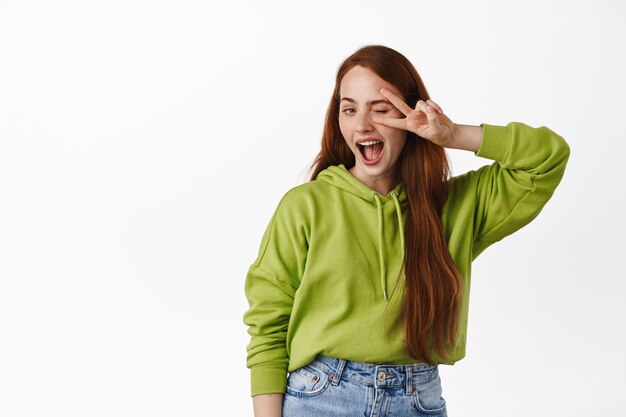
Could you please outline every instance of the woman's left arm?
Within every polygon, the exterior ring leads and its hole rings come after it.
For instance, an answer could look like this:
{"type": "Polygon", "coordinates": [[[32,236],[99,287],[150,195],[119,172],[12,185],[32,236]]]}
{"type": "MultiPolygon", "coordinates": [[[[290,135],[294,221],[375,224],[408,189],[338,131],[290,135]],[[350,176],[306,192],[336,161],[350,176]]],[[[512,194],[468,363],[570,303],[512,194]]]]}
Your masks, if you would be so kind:
{"type": "Polygon", "coordinates": [[[563,177],[570,151],[567,142],[560,136],[546,127],[534,128],[519,122],[512,122],[505,126],[497,126],[483,123],[479,126],[457,125],[446,116],[438,105],[430,100],[418,102],[415,109],[411,109],[407,104],[387,90],[381,88],[381,93],[407,116],[403,119],[375,117],[373,122],[411,131],[423,138],[444,147],[472,151],[478,156],[496,161],[476,171],[472,171],[456,178],[457,187],[452,199],[457,210],[470,206],[473,211],[474,255],[476,256],[488,246],[522,227],[535,217],[550,198],[563,177]],[[468,206],[458,200],[464,198],[471,198],[468,206]]]}
{"type": "Polygon", "coordinates": [[[455,128],[449,143],[445,144],[445,147],[470,151],[477,153],[482,143],[483,135],[483,127],[474,125],[461,125],[455,124],[455,128]]]}

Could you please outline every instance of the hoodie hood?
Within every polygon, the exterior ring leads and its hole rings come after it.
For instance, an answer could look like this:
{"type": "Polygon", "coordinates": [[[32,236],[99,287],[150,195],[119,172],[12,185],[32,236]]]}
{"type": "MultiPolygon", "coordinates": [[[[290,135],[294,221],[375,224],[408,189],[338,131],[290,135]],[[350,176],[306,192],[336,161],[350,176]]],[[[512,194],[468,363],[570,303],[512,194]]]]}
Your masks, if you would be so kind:
{"type": "Polygon", "coordinates": [[[401,242],[403,261],[404,263],[404,252],[405,248],[404,239],[404,224],[402,216],[401,205],[407,199],[405,190],[401,182],[385,196],[371,189],[360,181],[349,172],[343,164],[329,166],[318,174],[317,179],[324,181],[344,191],[354,195],[360,198],[369,204],[375,205],[377,209],[378,235],[378,250],[380,269],[380,283],[382,295],[387,301],[387,276],[385,258],[383,214],[383,206],[386,204],[394,204],[398,220],[399,234],[401,242]]]}

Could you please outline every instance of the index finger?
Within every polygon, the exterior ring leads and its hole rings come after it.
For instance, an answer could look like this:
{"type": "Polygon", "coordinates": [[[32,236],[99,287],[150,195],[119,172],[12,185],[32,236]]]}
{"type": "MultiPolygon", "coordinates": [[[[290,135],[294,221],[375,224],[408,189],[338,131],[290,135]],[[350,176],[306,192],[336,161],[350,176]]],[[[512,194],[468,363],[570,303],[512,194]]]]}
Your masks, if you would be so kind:
{"type": "Polygon", "coordinates": [[[387,89],[383,87],[379,90],[382,95],[386,98],[397,108],[406,116],[414,110],[409,106],[402,100],[397,96],[387,89]]]}
{"type": "Polygon", "coordinates": [[[392,128],[408,130],[407,128],[406,119],[398,119],[386,117],[376,116],[375,115],[372,119],[375,123],[384,125],[392,128]]]}

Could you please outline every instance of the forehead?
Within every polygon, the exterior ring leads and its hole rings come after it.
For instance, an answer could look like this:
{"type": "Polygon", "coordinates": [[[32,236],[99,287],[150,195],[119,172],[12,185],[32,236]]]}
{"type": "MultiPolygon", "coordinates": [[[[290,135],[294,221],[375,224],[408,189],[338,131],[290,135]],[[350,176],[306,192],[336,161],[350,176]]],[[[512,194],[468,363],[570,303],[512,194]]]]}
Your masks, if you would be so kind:
{"type": "Polygon", "coordinates": [[[378,98],[384,99],[379,90],[384,87],[401,97],[402,96],[399,91],[395,86],[384,80],[371,70],[361,66],[355,66],[346,73],[342,79],[339,90],[340,98],[347,97],[353,98],[357,101],[362,101],[358,98],[369,100],[378,98]]]}

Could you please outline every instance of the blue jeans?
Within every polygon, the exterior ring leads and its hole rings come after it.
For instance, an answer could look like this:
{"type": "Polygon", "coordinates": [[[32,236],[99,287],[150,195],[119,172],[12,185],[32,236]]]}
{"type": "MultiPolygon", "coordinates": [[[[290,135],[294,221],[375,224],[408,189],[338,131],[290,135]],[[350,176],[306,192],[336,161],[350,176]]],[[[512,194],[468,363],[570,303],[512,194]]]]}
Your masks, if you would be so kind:
{"type": "Polygon", "coordinates": [[[376,364],[346,360],[318,354],[312,362],[290,373],[283,401],[282,417],[340,417],[431,416],[447,417],[446,403],[442,395],[442,389],[437,365],[432,366],[424,363],[418,363],[407,365],[396,365],[376,364]]]}

